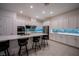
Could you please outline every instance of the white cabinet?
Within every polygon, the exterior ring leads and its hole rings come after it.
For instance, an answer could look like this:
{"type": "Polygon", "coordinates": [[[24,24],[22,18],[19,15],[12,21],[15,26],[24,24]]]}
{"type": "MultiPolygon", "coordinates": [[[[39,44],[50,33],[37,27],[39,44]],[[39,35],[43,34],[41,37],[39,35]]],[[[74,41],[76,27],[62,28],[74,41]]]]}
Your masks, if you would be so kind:
{"type": "Polygon", "coordinates": [[[71,28],[76,28],[76,20],[77,22],[76,16],[70,16],[68,19],[68,27],[71,28]]]}
{"type": "Polygon", "coordinates": [[[77,16],[77,25],[76,23],[78,29],[79,27],[79,13],[77,16]]]}
{"type": "Polygon", "coordinates": [[[75,36],[67,36],[66,40],[68,41],[65,43],[72,46],[76,46],[76,43],[75,36]]]}
{"type": "Polygon", "coordinates": [[[78,48],[79,46],[79,37],[76,37],[75,41],[77,42],[75,43],[78,48]]]}
{"type": "Polygon", "coordinates": [[[9,35],[13,33],[13,23],[12,18],[8,17],[0,17],[0,33],[3,35],[9,35]]]}

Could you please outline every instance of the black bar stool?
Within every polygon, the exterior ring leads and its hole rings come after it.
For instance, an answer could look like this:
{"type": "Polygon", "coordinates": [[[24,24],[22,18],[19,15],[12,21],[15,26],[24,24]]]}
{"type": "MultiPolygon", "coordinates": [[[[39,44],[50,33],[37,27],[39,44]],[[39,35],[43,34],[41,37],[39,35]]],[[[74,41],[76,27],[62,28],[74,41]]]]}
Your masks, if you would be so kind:
{"type": "Polygon", "coordinates": [[[32,48],[35,48],[35,53],[38,47],[41,49],[41,48],[39,40],[40,42],[40,36],[36,36],[38,37],[33,37],[33,41],[32,48]]]}
{"type": "Polygon", "coordinates": [[[9,45],[9,41],[4,41],[0,42],[0,52],[3,51],[4,51],[5,55],[5,56],[9,56],[9,50],[8,52],[9,45]]]}
{"type": "Polygon", "coordinates": [[[48,35],[44,35],[42,36],[41,45],[44,45],[44,48],[47,44],[48,46],[48,42],[49,38],[48,35]]]}
{"type": "Polygon", "coordinates": [[[21,55],[21,50],[22,46],[25,46],[26,48],[27,57],[29,55],[28,52],[27,46],[28,42],[28,38],[23,38],[25,39],[18,39],[18,45],[20,46],[18,54],[21,55]]]}

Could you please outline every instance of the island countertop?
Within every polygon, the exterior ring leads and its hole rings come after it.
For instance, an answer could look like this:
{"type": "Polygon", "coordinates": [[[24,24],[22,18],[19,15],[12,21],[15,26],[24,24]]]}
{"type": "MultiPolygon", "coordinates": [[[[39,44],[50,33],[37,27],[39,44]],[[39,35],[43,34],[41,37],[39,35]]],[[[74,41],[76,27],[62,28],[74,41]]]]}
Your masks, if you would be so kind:
{"type": "Polygon", "coordinates": [[[36,36],[47,35],[46,33],[32,33],[34,34],[24,35],[10,35],[0,36],[0,41],[13,40],[25,38],[35,37],[36,36]]]}

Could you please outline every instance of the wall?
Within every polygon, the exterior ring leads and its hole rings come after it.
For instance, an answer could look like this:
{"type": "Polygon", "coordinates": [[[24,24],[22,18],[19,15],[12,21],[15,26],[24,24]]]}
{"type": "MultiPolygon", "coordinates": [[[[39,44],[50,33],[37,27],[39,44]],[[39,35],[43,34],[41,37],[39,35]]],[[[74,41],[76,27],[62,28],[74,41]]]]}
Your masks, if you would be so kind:
{"type": "MultiPolygon", "coordinates": [[[[41,23],[35,19],[33,18],[34,19],[30,19],[30,18],[19,15],[18,16],[15,12],[7,11],[9,10],[0,9],[0,35],[16,35],[17,33],[17,26],[21,26],[30,25],[34,25],[41,26],[43,24],[41,23]]],[[[13,55],[18,53],[19,48],[17,40],[14,40],[10,41],[9,53],[10,52],[11,52],[10,55],[13,55]]],[[[31,46],[32,45],[28,44],[28,48],[31,48],[31,46]]],[[[30,43],[30,40],[29,41],[30,43]]]]}
{"type": "MultiPolygon", "coordinates": [[[[79,28],[79,9],[75,9],[75,10],[65,13],[61,15],[55,16],[57,17],[51,17],[53,18],[49,20],[44,22],[43,25],[49,25],[50,27],[50,29],[55,28],[79,28]]],[[[60,42],[67,44],[72,46],[79,47],[79,37],[66,36],[62,35],[61,37],[61,35],[57,35],[53,34],[50,33],[50,39],[60,42]]]]}

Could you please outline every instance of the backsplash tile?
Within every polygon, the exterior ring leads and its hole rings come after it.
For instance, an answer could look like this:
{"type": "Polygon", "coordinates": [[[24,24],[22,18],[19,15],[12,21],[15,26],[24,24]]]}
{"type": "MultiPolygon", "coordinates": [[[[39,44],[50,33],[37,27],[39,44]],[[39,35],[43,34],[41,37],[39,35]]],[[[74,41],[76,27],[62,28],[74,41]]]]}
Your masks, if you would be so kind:
{"type": "Polygon", "coordinates": [[[63,28],[65,29],[61,28],[55,28],[51,30],[53,31],[51,32],[62,32],[73,33],[79,33],[79,29],[71,28],[63,28]]]}

